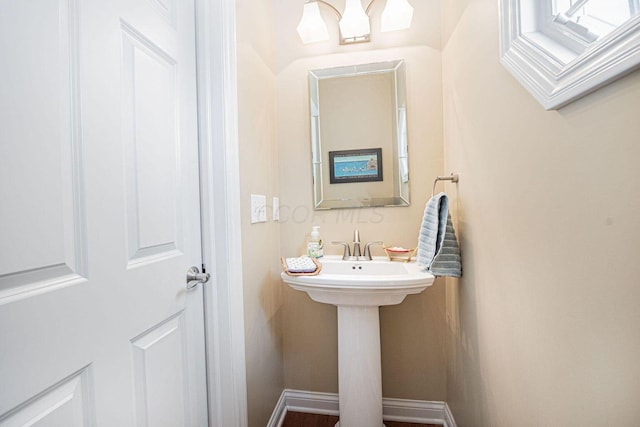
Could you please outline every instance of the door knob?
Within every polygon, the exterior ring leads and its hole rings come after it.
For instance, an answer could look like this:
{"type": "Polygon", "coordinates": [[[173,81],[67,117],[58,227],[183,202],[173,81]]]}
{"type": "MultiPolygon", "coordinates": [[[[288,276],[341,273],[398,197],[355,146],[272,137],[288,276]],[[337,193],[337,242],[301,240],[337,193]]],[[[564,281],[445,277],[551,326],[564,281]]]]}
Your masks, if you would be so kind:
{"type": "Polygon", "coordinates": [[[187,271],[187,277],[186,275],[187,283],[186,287],[188,291],[194,288],[201,283],[206,283],[210,278],[210,273],[201,273],[198,267],[192,265],[187,271]]]}

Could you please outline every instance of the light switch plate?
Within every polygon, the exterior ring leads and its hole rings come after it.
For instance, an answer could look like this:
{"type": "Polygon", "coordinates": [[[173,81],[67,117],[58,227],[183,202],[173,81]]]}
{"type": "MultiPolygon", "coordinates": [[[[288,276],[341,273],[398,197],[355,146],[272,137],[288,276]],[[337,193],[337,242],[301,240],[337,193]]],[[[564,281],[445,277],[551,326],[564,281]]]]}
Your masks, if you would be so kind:
{"type": "Polygon", "coordinates": [[[279,198],[277,197],[273,197],[272,202],[272,212],[273,220],[275,221],[279,221],[279,198]]]}
{"type": "Polygon", "coordinates": [[[266,195],[257,195],[251,194],[251,224],[255,223],[266,222],[266,195]]]}

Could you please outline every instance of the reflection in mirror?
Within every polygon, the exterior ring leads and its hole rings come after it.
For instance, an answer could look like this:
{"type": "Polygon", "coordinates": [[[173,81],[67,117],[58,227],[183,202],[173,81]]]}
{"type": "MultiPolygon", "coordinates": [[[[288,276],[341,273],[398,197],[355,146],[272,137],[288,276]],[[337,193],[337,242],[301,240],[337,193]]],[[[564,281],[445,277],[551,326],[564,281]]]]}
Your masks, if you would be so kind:
{"type": "Polygon", "coordinates": [[[409,182],[405,68],[404,60],[309,71],[312,160],[314,204],[315,209],[325,209],[409,205],[409,182]]]}

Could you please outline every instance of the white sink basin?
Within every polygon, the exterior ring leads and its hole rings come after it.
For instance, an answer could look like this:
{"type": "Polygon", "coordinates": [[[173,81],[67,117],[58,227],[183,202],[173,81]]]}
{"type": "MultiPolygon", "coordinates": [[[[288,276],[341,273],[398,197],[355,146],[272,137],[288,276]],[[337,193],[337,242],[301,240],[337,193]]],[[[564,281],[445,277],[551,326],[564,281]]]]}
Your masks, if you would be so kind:
{"type": "Polygon", "coordinates": [[[384,258],[375,258],[371,261],[344,261],[339,257],[326,257],[321,259],[322,269],[319,275],[313,276],[288,276],[283,272],[281,278],[294,289],[307,292],[314,301],[335,305],[362,306],[378,306],[399,304],[403,301],[406,295],[420,293],[434,282],[434,276],[425,272],[414,262],[406,263],[389,261],[384,258]]]}
{"type": "Polygon", "coordinates": [[[319,275],[313,276],[289,276],[283,272],[281,278],[294,289],[307,292],[312,299],[318,302],[336,305],[338,309],[339,406],[340,420],[336,427],[383,427],[381,366],[379,320],[379,306],[400,304],[407,295],[420,293],[433,283],[434,276],[425,272],[414,262],[408,263],[392,262],[382,258],[362,262],[344,261],[339,257],[325,257],[320,260],[323,267],[319,275]]]}

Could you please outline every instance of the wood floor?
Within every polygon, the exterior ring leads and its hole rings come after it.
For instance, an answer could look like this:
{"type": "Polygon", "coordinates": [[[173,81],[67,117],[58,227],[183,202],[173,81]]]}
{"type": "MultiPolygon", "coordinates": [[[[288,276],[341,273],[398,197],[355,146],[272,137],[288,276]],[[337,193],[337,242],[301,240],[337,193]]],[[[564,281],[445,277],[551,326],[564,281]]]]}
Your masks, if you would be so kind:
{"type": "MultiPolygon", "coordinates": [[[[334,427],[339,420],[338,416],[322,415],[312,414],[297,412],[287,412],[282,427],[334,427]]],[[[385,421],[384,424],[388,427],[441,427],[440,425],[430,424],[423,424],[400,422],[385,421]]]]}

